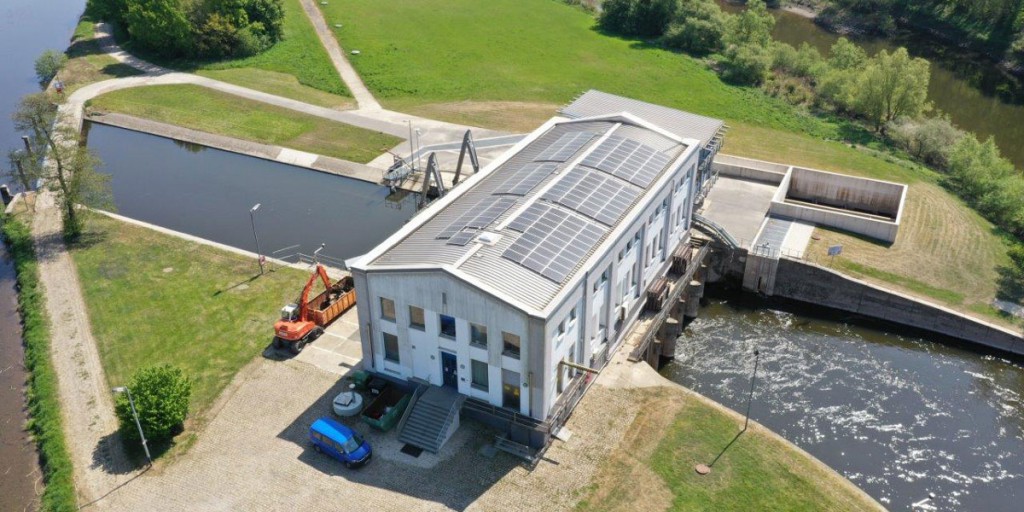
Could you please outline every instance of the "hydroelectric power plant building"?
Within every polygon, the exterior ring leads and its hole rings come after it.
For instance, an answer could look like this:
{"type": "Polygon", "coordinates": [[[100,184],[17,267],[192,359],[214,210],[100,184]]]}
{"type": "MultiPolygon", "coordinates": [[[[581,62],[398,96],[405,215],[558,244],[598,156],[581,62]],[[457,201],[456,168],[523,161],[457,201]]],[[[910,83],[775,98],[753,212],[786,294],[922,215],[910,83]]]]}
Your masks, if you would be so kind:
{"type": "Polygon", "coordinates": [[[445,387],[455,414],[437,420],[436,432],[402,434],[412,442],[435,452],[458,424],[458,408],[506,425],[519,443],[538,446],[537,427],[562,420],[575,403],[567,395],[589,377],[580,367],[600,368],[623,339],[642,308],[648,286],[668,271],[675,248],[689,242],[694,206],[710,184],[711,162],[721,143],[722,121],[590,90],[489,165],[439,199],[372,251],[348,262],[360,300],[359,317],[364,369],[397,380],[415,383],[437,396],[445,387]]]}

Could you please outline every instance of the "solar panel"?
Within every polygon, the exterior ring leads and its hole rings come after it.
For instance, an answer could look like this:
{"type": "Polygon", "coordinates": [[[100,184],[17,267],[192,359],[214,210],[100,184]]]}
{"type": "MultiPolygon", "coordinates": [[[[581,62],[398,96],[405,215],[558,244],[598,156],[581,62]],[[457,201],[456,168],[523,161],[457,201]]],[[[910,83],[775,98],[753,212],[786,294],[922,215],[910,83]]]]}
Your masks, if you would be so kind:
{"type": "Polygon", "coordinates": [[[544,194],[543,198],[567,207],[611,227],[639,196],[640,191],[633,187],[602,173],[581,168],[576,168],[571,171],[544,194]]]}
{"type": "Polygon", "coordinates": [[[565,162],[597,135],[595,133],[583,131],[576,131],[563,134],[561,137],[541,152],[533,161],[546,161],[565,162]]]}
{"type": "Polygon", "coordinates": [[[669,157],[648,146],[631,139],[613,135],[591,153],[583,160],[582,164],[616,176],[644,188],[648,187],[670,161],[669,157]]]}
{"type": "Polygon", "coordinates": [[[512,172],[508,173],[508,178],[494,189],[494,194],[509,194],[522,196],[525,195],[542,181],[553,173],[559,165],[555,163],[528,163],[512,172]]]}
{"type": "Polygon", "coordinates": [[[479,201],[471,209],[460,216],[437,235],[436,239],[445,239],[451,237],[464,228],[474,228],[481,229],[487,226],[515,204],[516,198],[499,197],[487,196],[479,201]]]}
{"type": "Polygon", "coordinates": [[[501,255],[557,283],[563,282],[582,261],[597,244],[607,231],[604,227],[546,203],[535,203],[513,222],[519,227],[509,226],[524,233],[501,255]]]}
{"type": "Polygon", "coordinates": [[[479,230],[471,228],[466,228],[451,236],[448,240],[447,245],[465,246],[472,240],[474,239],[479,232],[479,230]]]}

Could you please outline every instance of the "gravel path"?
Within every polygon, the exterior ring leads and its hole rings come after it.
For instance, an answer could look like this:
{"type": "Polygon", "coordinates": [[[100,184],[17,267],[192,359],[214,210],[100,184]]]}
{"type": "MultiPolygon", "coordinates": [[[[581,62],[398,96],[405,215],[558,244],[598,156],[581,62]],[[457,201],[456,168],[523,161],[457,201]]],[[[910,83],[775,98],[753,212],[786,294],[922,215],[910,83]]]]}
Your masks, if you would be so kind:
{"type": "Polygon", "coordinates": [[[343,51],[326,22],[321,12],[313,0],[300,0],[303,8],[315,29],[320,40],[340,76],[354,97],[360,110],[381,110],[382,108],[345,56],[343,51]]]}

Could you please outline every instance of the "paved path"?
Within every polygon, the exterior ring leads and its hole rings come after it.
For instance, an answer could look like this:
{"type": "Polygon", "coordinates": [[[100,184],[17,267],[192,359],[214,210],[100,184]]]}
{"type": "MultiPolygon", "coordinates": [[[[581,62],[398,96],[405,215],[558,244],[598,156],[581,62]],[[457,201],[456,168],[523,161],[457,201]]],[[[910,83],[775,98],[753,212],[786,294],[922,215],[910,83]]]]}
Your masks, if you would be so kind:
{"type": "Polygon", "coordinates": [[[334,66],[344,82],[351,92],[357,103],[359,110],[382,110],[381,106],[373,96],[345,56],[343,51],[324,19],[320,10],[313,0],[301,0],[302,6],[313,25],[320,40],[327,52],[334,66]]]}

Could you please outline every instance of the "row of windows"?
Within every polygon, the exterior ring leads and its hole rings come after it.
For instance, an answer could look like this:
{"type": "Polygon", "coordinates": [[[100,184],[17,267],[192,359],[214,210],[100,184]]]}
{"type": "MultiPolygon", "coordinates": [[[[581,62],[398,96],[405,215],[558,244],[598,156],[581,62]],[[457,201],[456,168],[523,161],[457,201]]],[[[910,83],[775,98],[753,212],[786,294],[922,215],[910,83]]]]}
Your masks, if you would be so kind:
{"type": "MultiPolygon", "coordinates": [[[[502,351],[504,355],[518,359],[520,355],[521,341],[518,335],[502,331],[502,351]]],[[[488,331],[486,326],[470,322],[470,343],[474,346],[486,349],[488,345],[488,331]]],[[[457,323],[454,317],[447,315],[439,314],[439,335],[452,339],[457,338],[457,323]]],[[[409,306],[410,328],[426,331],[425,310],[415,306],[409,306]]],[[[395,304],[392,299],[381,297],[380,301],[383,320],[396,322],[395,304]]],[[[388,354],[387,343],[387,335],[395,339],[394,358],[387,360],[398,363],[397,338],[393,335],[385,334],[385,353],[388,354]]],[[[575,318],[575,310],[572,317],[575,318]]]]}

